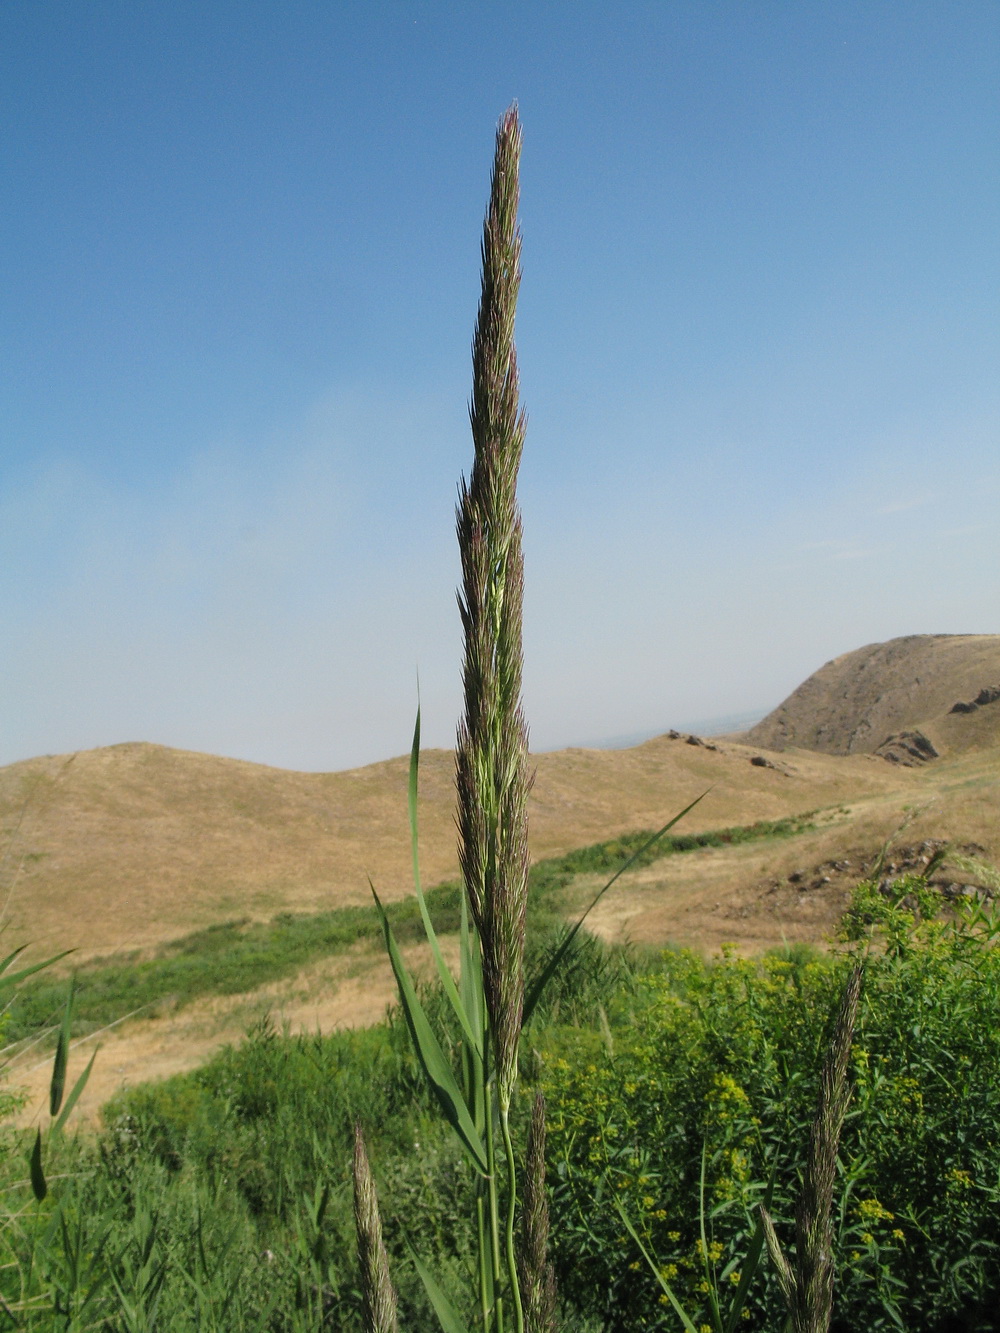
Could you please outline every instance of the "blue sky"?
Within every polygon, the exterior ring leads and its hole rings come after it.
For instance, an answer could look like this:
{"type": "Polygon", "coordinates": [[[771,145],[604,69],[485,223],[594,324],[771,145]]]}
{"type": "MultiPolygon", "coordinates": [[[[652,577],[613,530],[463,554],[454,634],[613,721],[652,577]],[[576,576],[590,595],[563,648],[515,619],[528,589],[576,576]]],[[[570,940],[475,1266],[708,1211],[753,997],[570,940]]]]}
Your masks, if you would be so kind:
{"type": "Polygon", "coordinates": [[[523,271],[517,338],[529,427],[521,479],[526,551],[525,702],[535,748],[546,749],[772,706],[829,657],[873,641],[913,632],[1000,632],[998,309],[1000,10],[995,3],[712,2],[636,4],[274,0],[31,2],[0,9],[0,217],[4,253],[0,436],[0,763],[138,738],[307,770],[349,767],[406,750],[420,676],[427,743],[450,745],[460,705],[454,507],[457,479],[472,463],[466,412],[480,245],[495,122],[512,98],[521,106],[523,271]]]}

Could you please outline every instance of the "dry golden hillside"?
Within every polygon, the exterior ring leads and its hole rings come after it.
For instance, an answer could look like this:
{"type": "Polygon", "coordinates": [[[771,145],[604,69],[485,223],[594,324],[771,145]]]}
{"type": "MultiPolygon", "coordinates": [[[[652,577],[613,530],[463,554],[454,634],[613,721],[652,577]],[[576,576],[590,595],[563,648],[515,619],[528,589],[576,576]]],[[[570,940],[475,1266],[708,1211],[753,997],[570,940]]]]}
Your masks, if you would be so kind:
{"type": "MultiPolygon", "coordinates": [[[[149,947],[215,922],[366,902],[369,877],[388,899],[411,889],[406,801],[407,757],[337,773],[304,773],[140,743],[16,763],[0,770],[0,810],[4,855],[1,878],[8,940],[47,950],[74,946],[80,955],[149,947]]],[[[870,849],[910,807],[930,806],[934,834],[993,846],[995,775],[1000,767],[1000,698],[956,714],[1000,680],[1000,636],[925,635],[869,646],[829,662],[747,735],[705,743],[673,733],[621,751],[574,749],[539,755],[530,807],[531,848],[537,859],[629,831],[656,827],[702,793],[706,794],[682,827],[691,832],[850,804],[852,828],[829,837],[870,849]],[[870,752],[891,732],[918,726],[939,757],[893,764],[870,752]]],[[[427,884],[457,876],[451,752],[431,750],[421,760],[421,858],[427,884]]]]}
{"type": "MultiPolygon", "coordinates": [[[[74,946],[82,955],[153,945],[198,927],[237,917],[268,918],[283,910],[307,911],[369,901],[368,877],[390,899],[411,891],[405,757],[342,773],[310,774],[138,743],[17,763],[0,770],[0,812],[6,847],[4,883],[9,940],[49,950],[74,946]]],[[[683,826],[691,831],[768,819],[891,791],[907,791],[917,779],[869,757],[838,759],[804,752],[775,758],[775,769],[749,763],[756,750],[729,743],[718,747],[662,737],[624,751],[571,750],[539,755],[530,811],[532,851],[536,857],[555,854],[630,830],[656,827],[704,791],[708,793],[683,826]]],[[[427,751],[421,761],[421,850],[424,879],[431,884],[456,875],[452,757],[446,751],[427,751]]]]}
{"type": "MultiPolygon", "coordinates": [[[[1000,863],[1000,746],[979,745],[918,768],[899,768],[873,756],[836,757],[795,750],[776,755],[727,743],[716,750],[662,738],[624,752],[571,751],[541,756],[532,812],[536,855],[652,823],[713,782],[711,793],[686,822],[691,831],[826,806],[813,831],[790,838],[703,849],[660,860],[621,879],[590,920],[604,939],[658,946],[676,942],[710,952],[727,942],[751,953],[794,941],[822,942],[834,930],[854,885],[888,838],[903,869],[931,840],[945,838],[1000,863]],[[782,769],[750,765],[751,757],[768,758],[782,769]]],[[[408,889],[404,759],[342,775],[289,774],[141,745],[51,763],[57,784],[43,783],[23,816],[20,846],[50,855],[22,851],[11,907],[17,930],[51,944],[85,943],[90,953],[139,939],[151,944],[213,919],[364,899],[364,864],[378,867],[383,885],[400,894],[408,889]],[[134,768],[145,774],[171,772],[181,785],[144,787],[136,776],[122,790],[112,779],[134,768]],[[367,817],[382,830],[376,844],[367,837],[367,817]]],[[[250,995],[209,998],[134,1020],[102,1036],[103,1047],[78,1115],[89,1121],[118,1086],[193,1068],[226,1041],[235,1041],[265,1008],[294,1029],[317,1030],[377,1021],[395,992],[383,951],[369,942],[250,995]]],[[[450,755],[434,751],[424,757],[426,861],[442,874],[453,869],[450,755]]],[[[39,770],[36,763],[0,771],[8,829],[39,770]]],[[[44,1058],[34,1068],[22,1060],[10,1076],[31,1091],[28,1119],[44,1097],[50,1067],[44,1058]]],[[[600,882],[582,875],[565,895],[567,911],[583,905],[600,882]]],[[[89,1041],[74,1057],[74,1067],[90,1053],[89,1041]]],[[[420,967],[421,951],[412,947],[409,962],[420,967]]]]}
{"type": "MultiPolygon", "coordinates": [[[[812,829],[789,838],[713,847],[664,858],[622,878],[590,919],[604,939],[656,946],[680,942],[709,952],[728,942],[750,952],[794,941],[821,942],[833,932],[856,882],[890,839],[890,866],[918,868],[939,841],[1000,863],[1000,698],[965,712],[949,712],[953,702],[970,702],[994,679],[998,637],[925,636],[850,653],[816,674],[775,713],[783,749],[762,749],[758,732],[706,742],[672,733],[623,751],[575,749],[537,756],[530,812],[532,853],[542,858],[636,829],[655,828],[701,793],[708,793],[677,831],[695,832],[819,810],[812,829]],[[908,766],[873,753],[824,753],[820,744],[858,751],[862,720],[870,737],[917,725],[938,755],[908,766]],[[867,688],[879,666],[884,687],[867,688]]],[[[17,763],[0,770],[4,909],[8,946],[29,941],[36,952],[76,947],[74,958],[157,945],[215,922],[366,902],[369,874],[386,898],[411,892],[405,757],[342,773],[302,773],[138,743],[17,763]]],[[[224,1041],[238,1039],[249,1020],[266,1006],[293,1026],[312,1029],[375,1021],[394,994],[390,970],[374,944],[361,944],[251,995],[207,998],[153,1017],[142,1015],[109,1034],[80,1111],[88,1119],[119,1085],[192,1067],[224,1041]]],[[[452,755],[437,749],[421,758],[421,855],[426,884],[456,876],[452,755]]],[[[41,1096],[49,1067],[21,1062],[12,1075],[41,1096]]],[[[564,896],[568,913],[583,905],[600,884],[581,875],[564,896]]]]}

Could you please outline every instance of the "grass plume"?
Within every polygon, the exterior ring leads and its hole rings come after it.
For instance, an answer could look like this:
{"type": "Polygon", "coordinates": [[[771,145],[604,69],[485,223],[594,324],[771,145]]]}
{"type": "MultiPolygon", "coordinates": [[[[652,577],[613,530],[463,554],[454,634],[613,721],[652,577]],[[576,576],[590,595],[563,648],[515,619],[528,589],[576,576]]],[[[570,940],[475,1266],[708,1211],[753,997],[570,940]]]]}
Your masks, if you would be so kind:
{"type": "Polygon", "coordinates": [[[526,424],[519,406],[514,320],[520,277],[520,235],[517,227],[518,183],[521,131],[516,108],[511,106],[498,125],[489,203],[483,231],[481,297],[473,347],[473,386],[470,415],[475,457],[470,480],[461,482],[457,521],[463,584],[459,601],[465,639],[463,674],[465,711],[458,732],[456,771],[461,864],[472,914],[482,942],[484,987],[494,1051],[497,1093],[501,1111],[508,1109],[515,1080],[524,988],[523,962],[528,880],[527,800],[530,783],[527,767],[527,730],[521,706],[523,561],[516,483],[526,424]]]}
{"type": "Polygon", "coordinates": [[[767,1210],[761,1210],[767,1244],[790,1315],[794,1333],[828,1333],[833,1310],[834,1266],[831,1214],[840,1138],[851,1095],[847,1071],[859,1006],[864,969],[861,962],[853,968],[846,985],[822,1071],[816,1113],[812,1124],[808,1155],[795,1216],[796,1253],[794,1266],[785,1258],[767,1210]]]}
{"type": "Polygon", "coordinates": [[[555,1333],[555,1280],[553,1267],[548,1258],[549,1212],[545,1178],[545,1104],[543,1095],[539,1091],[534,1098],[528,1135],[522,1204],[521,1237],[518,1268],[523,1301],[526,1333],[555,1333]]]}
{"type": "Polygon", "coordinates": [[[383,1238],[377,1194],[360,1125],[355,1125],[353,1168],[354,1208],[363,1310],[364,1333],[398,1333],[396,1294],[390,1279],[387,1253],[383,1238]]]}

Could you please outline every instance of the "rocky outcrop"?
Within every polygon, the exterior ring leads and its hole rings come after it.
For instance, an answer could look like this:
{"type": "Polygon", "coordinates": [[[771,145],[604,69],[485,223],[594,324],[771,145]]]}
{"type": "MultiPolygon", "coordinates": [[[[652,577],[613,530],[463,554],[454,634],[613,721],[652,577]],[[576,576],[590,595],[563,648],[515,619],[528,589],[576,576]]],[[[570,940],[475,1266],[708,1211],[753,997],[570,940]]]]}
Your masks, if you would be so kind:
{"type": "Polygon", "coordinates": [[[967,714],[975,712],[982,707],[1000,700],[1000,686],[982,688],[974,700],[967,702],[956,702],[948,712],[954,714],[967,714]]]}
{"type": "Polygon", "coordinates": [[[892,763],[909,767],[915,767],[938,757],[938,752],[928,738],[918,731],[905,731],[888,737],[874,750],[874,754],[892,763]]]}

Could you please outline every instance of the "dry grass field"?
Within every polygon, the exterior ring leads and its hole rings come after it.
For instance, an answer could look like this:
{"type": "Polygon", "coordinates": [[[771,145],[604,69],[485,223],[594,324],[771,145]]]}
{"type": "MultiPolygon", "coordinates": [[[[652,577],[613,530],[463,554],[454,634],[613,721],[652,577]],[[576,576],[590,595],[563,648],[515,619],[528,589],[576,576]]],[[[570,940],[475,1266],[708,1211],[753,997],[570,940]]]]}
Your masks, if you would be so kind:
{"type": "MultiPolygon", "coordinates": [[[[150,947],[199,927],[234,918],[268,919],[280,911],[309,911],[370,901],[368,876],[389,900],[411,891],[405,757],[338,774],[300,773],[145,744],[128,744],[78,754],[33,760],[0,769],[0,813],[8,847],[4,889],[8,941],[51,952],[73,946],[81,956],[150,947]]],[[[686,833],[773,818],[917,787],[921,779],[866,756],[842,758],[804,752],[771,757],[777,768],[754,767],[755,750],[727,742],[716,749],[662,737],[625,751],[575,750],[539,755],[530,811],[532,852],[537,857],[553,855],[628,831],[656,827],[701,793],[709,793],[683,825],[686,833]]],[[[429,885],[457,875],[452,754],[428,750],[421,759],[421,854],[424,879],[429,885]]]]}
{"type": "MultiPolygon", "coordinates": [[[[708,848],[662,859],[623,878],[590,919],[600,936],[649,948],[681,943],[709,953],[728,942],[749,953],[795,941],[822,943],[835,930],[851,889],[887,840],[911,855],[928,839],[945,839],[1000,862],[1000,700],[968,713],[951,714],[939,700],[963,701],[1000,682],[1000,636],[926,637],[878,646],[889,665],[880,685],[870,648],[827,665],[771,715],[797,734],[804,730],[803,696],[822,714],[826,750],[792,745],[766,750],[758,738],[767,721],[746,736],[696,742],[673,733],[622,751],[573,749],[538,756],[530,810],[532,855],[552,856],[630,831],[657,827],[701,793],[708,793],[677,832],[697,832],[816,811],[813,830],[797,837],[708,848]],[[863,750],[857,742],[859,717],[890,718],[895,729],[919,727],[939,756],[908,768],[863,750]],[[908,685],[899,644],[908,645],[919,687],[908,685]],[[853,714],[836,702],[843,695],[854,699],[853,714]]],[[[26,942],[34,952],[75,948],[74,960],[154,947],[198,928],[231,919],[267,920],[282,911],[309,912],[369,901],[368,875],[388,900],[411,892],[406,804],[407,757],[339,773],[301,773],[139,743],[18,763],[0,770],[4,914],[7,949],[26,942]]],[[[154,1019],[136,1019],[108,1033],[83,1112],[92,1114],[117,1085],[192,1067],[223,1041],[235,1040],[265,1008],[296,1028],[328,1028],[377,1020],[393,997],[390,973],[376,947],[361,946],[254,994],[192,1003],[154,1019]]],[[[421,857],[426,885],[457,876],[452,754],[428,750],[421,759],[421,857]]],[[[568,913],[588,900],[600,882],[582,875],[564,895],[568,913]]],[[[24,1066],[16,1077],[41,1089],[48,1072],[24,1066]]],[[[870,750],[883,740],[881,719],[869,732],[870,750]]]]}

